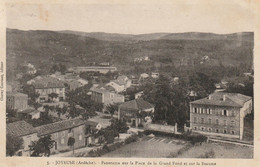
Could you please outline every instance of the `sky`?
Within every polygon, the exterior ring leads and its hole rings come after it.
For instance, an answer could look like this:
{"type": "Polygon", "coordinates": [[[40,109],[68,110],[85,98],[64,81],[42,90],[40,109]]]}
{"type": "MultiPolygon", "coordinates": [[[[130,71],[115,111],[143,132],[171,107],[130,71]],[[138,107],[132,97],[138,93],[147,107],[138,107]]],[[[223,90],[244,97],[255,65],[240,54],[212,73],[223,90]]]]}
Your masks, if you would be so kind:
{"type": "Polygon", "coordinates": [[[55,4],[35,4],[17,3],[15,4],[8,4],[6,7],[6,24],[8,28],[11,28],[25,30],[70,30],[88,32],[103,32],[112,33],[135,34],[166,32],[170,33],[183,32],[201,32],[228,33],[250,31],[254,31],[254,13],[250,4],[228,3],[230,4],[217,3],[208,3],[203,5],[194,3],[184,3],[159,4],[150,3],[142,4],[138,3],[112,4],[55,4]]]}

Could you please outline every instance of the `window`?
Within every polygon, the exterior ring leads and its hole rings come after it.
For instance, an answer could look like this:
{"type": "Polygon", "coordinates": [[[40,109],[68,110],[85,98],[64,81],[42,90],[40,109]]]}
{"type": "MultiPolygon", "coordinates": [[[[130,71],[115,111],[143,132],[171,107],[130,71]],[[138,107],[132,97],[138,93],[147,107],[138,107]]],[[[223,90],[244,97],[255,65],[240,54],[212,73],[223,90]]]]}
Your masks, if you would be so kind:
{"type": "Polygon", "coordinates": [[[212,114],[212,110],[210,108],[209,110],[209,114],[212,114]]]}
{"type": "Polygon", "coordinates": [[[68,128],[68,133],[71,133],[72,132],[72,128],[70,128],[69,130],[68,128]]]}
{"type": "Polygon", "coordinates": [[[208,121],[209,124],[211,124],[211,118],[209,118],[208,121]]]}
{"type": "Polygon", "coordinates": [[[227,130],[223,130],[223,133],[226,134],[227,132],[227,130]]]}
{"type": "Polygon", "coordinates": [[[220,132],[218,131],[220,130],[216,129],[216,133],[220,132]]]}
{"type": "Polygon", "coordinates": [[[207,109],[207,114],[210,114],[210,109],[207,109]]]}
{"type": "Polygon", "coordinates": [[[219,121],[220,120],[216,119],[216,124],[219,125],[219,121]]]}
{"type": "Polygon", "coordinates": [[[194,127],[194,130],[197,130],[197,127],[194,127]]]}
{"type": "Polygon", "coordinates": [[[235,121],[232,120],[231,123],[231,127],[234,127],[235,125],[235,121]]]}
{"type": "Polygon", "coordinates": [[[222,110],[222,115],[227,116],[228,116],[228,111],[226,110],[222,110]]]}
{"type": "Polygon", "coordinates": [[[235,131],[231,131],[231,134],[234,135],[235,133],[235,131]]]}
{"type": "Polygon", "coordinates": [[[199,114],[203,113],[202,112],[202,108],[199,108],[199,114]]]}
{"type": "Polygon", "coordinates": [[[202,113],[205,114],[205,110],[207,109],[202,108],[202,113]]]}
{"type": "Polygon", "coordinates": [[[211,132],[212,130],[212,128],[208,128],[208,131],[211,132]]]}
{"type": "Polygon", "coordinates": [[[201,127],[201,130],[204,131],[204,127],[201,127]]]}
{"type": "Polygon", "coordinates": [[[235,116],[235,112],[233,111],[231,111],[231,116],[235,116]]]}
{"type": "Polygon", "coordinates": [[[197,119],[198,118],[194,117],[194,123],[197,123],[197,119]]]}
{"type": "Polygon", "coordinates": [[[61,144],[62,144],[66,143],[64,142],[64,138],[61,139],[61,144]]]}
{"type": "Polygon", "coordinates": [[[8,98],[8,102],[11,102],[11,100],[12,99],[8,98]]]}
{"type": "Polygon", "coordinates": [[[204,118],[201,118],[201,123],[204,123],[204,118]]]}
{"type": "Polygon", "coordinates": [[[224,120],[224,126],[227,126],[227,122],[228,121],[224,120]]]}
{"type": "Polygon", "coordinates": [[[195,106],[194,111],[194,113],[197,113],[197,108],[195,106]]]}

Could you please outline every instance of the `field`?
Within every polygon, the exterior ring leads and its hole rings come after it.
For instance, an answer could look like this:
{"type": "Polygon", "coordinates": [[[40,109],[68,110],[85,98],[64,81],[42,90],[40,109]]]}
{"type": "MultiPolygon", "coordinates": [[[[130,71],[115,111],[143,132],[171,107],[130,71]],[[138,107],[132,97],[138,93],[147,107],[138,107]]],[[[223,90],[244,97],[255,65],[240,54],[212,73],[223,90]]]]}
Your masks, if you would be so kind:
{"type": "Polygon", "coordinates": [[[237,158],[248,159],[253,158],[253,148],[228,144],[212,143],[203,143],[202,145],[198,145],[189,147],[187,142],[180,140],[172,138],[160,137],[150,137],[146,136],[140,141],[126,145],[116,150],[106,154],[102,157],[129,157],[152,158],[165,158],[169,157],[174,158],[174,157],[179,158],[206,158],[209,153],[212,158],[237,158]],[[185,151],[179,151],[180,149],[185,151]]]}

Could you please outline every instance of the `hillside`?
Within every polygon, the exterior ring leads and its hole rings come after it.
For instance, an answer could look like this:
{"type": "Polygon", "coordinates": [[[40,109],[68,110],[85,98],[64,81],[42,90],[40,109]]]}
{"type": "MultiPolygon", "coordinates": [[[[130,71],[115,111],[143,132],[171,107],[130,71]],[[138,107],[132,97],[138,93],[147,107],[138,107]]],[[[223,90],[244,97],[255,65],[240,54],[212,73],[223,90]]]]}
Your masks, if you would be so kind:
{"type": "Polygon", "coordinates": [[[29,62],[35,65],[39,69],[45,72],[49,71],[50,67],[56,63],[63,63],[69,67],[76,66],[83,66],[93,62],[103,62],[108,61],[122,69],[130,68],[134,58],[142,56],[149,56],[153,63],[166,64],[170,64],[177,66],[182,63],[184,65],[193,65],[199,62],[203,56],[207,56],[210,58],[209,65],[214,65],[235,66],[242,63],[248,66],[252,66],[253,50],[254,43],[253,38],[253,33],[244,33],[221,35],[206,33],[185,33],[175,34],[161,33],[137,35],[129,35],[98,33],[88,33],[65,31],[67,32],[41,31],[24,31],[11,29],[7,29],[7,73],[12,74],[19,72],[19,64],[25,62],[29,62]]]}

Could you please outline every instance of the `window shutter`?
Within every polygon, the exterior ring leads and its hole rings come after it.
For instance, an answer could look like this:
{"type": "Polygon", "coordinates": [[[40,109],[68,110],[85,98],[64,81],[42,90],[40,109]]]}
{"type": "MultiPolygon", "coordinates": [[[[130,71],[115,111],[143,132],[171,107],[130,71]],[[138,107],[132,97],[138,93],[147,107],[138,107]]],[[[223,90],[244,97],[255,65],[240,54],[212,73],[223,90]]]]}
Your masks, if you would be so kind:
{"type": "Polygon", "coordinates": [[[226,114],[228,117],[228,110],[226,110],[226,114]]]}
{"type": "Polygon", "coordinates": [[[222,110],[222,114],[220,115],[224,115],[224,110],[222,110]]]}

